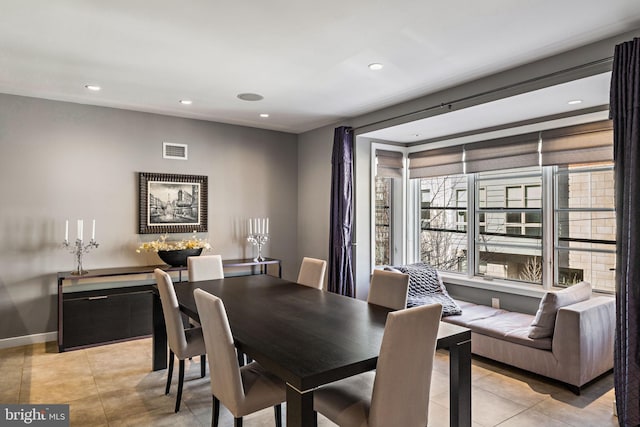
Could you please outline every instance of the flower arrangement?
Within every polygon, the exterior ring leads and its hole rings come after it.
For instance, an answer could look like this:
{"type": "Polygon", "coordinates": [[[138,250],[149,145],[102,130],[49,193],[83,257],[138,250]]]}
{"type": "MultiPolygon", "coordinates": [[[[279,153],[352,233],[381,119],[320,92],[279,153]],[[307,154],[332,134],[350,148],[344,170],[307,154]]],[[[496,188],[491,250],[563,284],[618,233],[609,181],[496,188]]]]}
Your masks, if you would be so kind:
{"type": "Polygon", "coordinates": [[[146,252],[172,251],[190,249],[202,249],[207,250],[211,248],[210,244],[205,240],[197,238],[194,231],[193,236],[188,239],[184,239],[180,241],[167,241],[167,234],[162,235],[156,240],[142,243],[136,250],[137,253],[146,252]]]}

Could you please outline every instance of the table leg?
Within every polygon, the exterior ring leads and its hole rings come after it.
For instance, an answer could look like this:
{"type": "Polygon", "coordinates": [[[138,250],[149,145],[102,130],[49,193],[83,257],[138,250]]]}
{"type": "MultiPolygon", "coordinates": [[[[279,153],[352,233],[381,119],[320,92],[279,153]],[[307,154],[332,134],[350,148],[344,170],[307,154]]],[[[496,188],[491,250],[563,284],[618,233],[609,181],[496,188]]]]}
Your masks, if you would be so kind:
{"type": "Polygon", "coordinates": [[[450,347],[450,426],[455,427],[471,427],[471,341],[467,340],[450,347]]]}
{"type": "Polygon", "coordinates": [[[301,392],[291,385],[287,384],[286,387],[286,401],[287,405],[286,410],[287,418],[286,427],[314,427],[315,421],[313,410],[313,391],[301,392]]]}
{"type": "Polygon", "coordinates": [[[152,370],[155,371],[167,368],[167,341],[166,326],[163,315],[162,306],[159,295],[154,292],[153,295],[152,316],[153,320],[152,343],[152,370]]]}

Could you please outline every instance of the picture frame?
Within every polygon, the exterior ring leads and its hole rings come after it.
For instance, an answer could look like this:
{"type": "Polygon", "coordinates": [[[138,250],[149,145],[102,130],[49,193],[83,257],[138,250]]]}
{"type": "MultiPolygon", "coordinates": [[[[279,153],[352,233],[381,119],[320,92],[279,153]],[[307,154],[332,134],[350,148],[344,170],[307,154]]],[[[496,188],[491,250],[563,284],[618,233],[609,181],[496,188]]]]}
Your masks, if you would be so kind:
{"type": "Polygon", "coordinates": [[[139,234],[208,232],[208,176],[158,173],[139,172],[139,234]]]}

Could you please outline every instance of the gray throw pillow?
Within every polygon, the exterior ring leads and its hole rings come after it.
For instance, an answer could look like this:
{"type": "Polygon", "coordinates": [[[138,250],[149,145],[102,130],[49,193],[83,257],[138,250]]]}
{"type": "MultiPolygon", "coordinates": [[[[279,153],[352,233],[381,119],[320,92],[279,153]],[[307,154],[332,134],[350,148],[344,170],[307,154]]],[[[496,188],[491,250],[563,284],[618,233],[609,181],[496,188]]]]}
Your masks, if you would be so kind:
{"type": "Polygon", "coordinates": [[[548,292],[543,296],[534,320],[530,325],[528,337],[532,339],[536,339],[550,337],[553,335],[555,325],[556,315],[559,308],[589,299],[591,296],[591,284],[583,281],[560,291],[548,292]]]}

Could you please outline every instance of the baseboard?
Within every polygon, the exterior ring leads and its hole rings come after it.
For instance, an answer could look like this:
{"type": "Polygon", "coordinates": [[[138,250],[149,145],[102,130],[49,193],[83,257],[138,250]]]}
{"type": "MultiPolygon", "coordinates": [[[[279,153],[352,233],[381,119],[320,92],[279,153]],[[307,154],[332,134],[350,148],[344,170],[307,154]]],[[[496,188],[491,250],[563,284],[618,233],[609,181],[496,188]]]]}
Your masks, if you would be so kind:
{"type": "Polygon", "coordinates": [[[27,345],[52,341],[57,341],[57,331],[44,333],[36,334],[0,339],[0,349],[4,349],[9,348],[27,345]]]}

